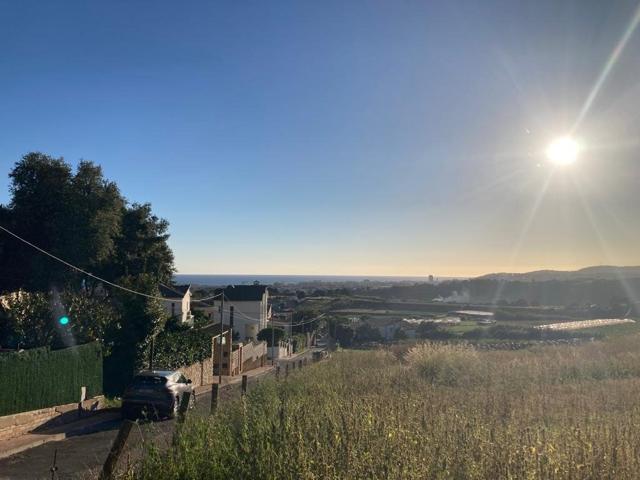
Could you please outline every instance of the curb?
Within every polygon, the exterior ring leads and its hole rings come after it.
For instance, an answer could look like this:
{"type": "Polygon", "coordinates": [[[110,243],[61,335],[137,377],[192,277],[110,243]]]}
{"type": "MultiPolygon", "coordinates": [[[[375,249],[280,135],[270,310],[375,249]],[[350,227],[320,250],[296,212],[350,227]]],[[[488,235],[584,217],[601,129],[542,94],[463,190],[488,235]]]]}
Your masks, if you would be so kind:
{"type": "Polygon", "coordinates": [[[60,433],[61,434],[42,435],[41,438],[35,439],[28,443],[11,448],[7,450],[0,451],[0,459],[6,458],[22,452],[29,449],[42,445],[49,442],[56,441],[60,441],[66,439],[66,434],[60,433]]]}
{"type": "MultiPolygon", "coordinates": [[[[81,425],[74,429],[71,429],[67,432],[44,434],[46,433],[38,434],[29,433],[25,435],[33,436],[32,440],[5,450],[0,450],[0,459],[4,459],[27,450],[40,446],[46,443],[57,441],[61,441],[71,437],[77,436],[96,428],[99,428],[105,424],[119,420],[119,417],[111,416],[112,417],[86,425],[81,425]]],[[[114,413],[120,410],[118,409],[105,409],[105,413],[114,413]]]]}

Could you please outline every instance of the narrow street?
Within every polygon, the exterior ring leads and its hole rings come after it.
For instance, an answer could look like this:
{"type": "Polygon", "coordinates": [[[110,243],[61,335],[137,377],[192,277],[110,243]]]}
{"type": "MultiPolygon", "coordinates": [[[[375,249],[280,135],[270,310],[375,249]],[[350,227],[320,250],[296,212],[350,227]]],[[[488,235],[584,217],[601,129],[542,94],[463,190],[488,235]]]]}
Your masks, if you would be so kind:
{"type": "MultiPolygon", "coordinates": [[[[96,478],[108,454],[122,422],[119,418],[102,424],[94,430],[59,441],[50,442],[4,459],[0,460],[0,479],[52,479],[51,468],[55,454],[57,471],[55,478],[70,480],[96,478]]],[[[152,441],[160,445],[164,442],[170,442],[175,426],[175,419],[155,422],[143,423],[132,429],[119,464],[121,469],[135,459],[146,442],[152,441]]],[[[211,395],[210,391],[196,395],[196,407],[189,414],[208,415],[210,410],[211,395]]],[[[220,392],[220,401],[227,401],[239,397],[241,387],[238,383],[223,386],[220,392]]],[[[313,348],[292,359],[278,361],[282,369],[288,364],[307,358],[311,360],[313,348]]],[[[249,389],[262,379],[274,374],[274,370],[269,370],[256,376],[250,376],[248,380],[249,389]]]]}

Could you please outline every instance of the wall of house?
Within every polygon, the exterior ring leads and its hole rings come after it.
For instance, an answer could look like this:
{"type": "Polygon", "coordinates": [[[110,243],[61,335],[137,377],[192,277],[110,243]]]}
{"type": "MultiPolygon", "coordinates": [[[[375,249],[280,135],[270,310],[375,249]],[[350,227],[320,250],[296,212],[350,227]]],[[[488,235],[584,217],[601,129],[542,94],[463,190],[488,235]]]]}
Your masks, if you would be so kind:
{"type": "MultiPolygon", "coordinates": [[[[267,322],[268,294],[264,294],[262,301],[235,301],[231,302],[234,306],[234,332],[237,332],[240,341],[255,340],[259,331],[267,327],[267,322]]],[[[213,313],[212,317],[212,321],[216,323],[220,321],[219,310],[220,302],[216,300],[215,308],[208,308],[207,311],[213,313]]],[[[223,321],[225,325],[230,325],[230,302],[225,302],[223,321]]]]}
{"type": "Polygon", "coordinates": [[[182,316],[181,321],[184,323],[190,320],[191,310],[190,304],[191,302],[191,293],[189,290],[186,295],[183,298],[181,304],[182,311],[182,316]]]}
{"type": "Polygon", "coordinates": [[[184,323],[188,321],[189,319],[191,307],[191,292],[189,291],[182,299],[178,298],[172,299],[167,299],[162,302],[164,308],[170,316],[177,315],[179,316],[181,322],[184,323]]]}

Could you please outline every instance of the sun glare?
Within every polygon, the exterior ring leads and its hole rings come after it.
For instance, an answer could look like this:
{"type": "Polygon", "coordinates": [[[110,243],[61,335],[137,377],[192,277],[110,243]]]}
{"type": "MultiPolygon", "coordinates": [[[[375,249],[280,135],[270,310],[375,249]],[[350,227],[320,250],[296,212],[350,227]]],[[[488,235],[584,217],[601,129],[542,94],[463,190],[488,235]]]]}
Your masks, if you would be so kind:
{"type": "Polygon", "coordinates": [[[546,153],[547,158],[554,164],[560,166],[566,166],[574,163],[577,159],[580,148],[578,143],[570,137],[561,137],[552,141],[547,148],[546,153]]]}

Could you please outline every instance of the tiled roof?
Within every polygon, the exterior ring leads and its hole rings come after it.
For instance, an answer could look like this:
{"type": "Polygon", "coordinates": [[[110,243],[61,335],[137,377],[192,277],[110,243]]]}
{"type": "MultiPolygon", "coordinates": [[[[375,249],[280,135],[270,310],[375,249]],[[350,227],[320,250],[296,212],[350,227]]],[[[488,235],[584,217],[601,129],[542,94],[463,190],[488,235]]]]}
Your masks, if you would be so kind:
{"type": "Polygon", "coordinates": [[[190,285],[172,285],[166,286],[161,284],[159,287],[160,294],[165,298],[183,298],[189,290],[190,285]]]}
{"type": "MultiPolygon", "coordinates": [[[[225,298],[230,301],[261,301],[264,293],[268,290],[266,285],[231,285],[224,288],[225,298]]],[[[222,289],[217,289],[215,293],[216,294],[220,293],[222,289]]]]}

